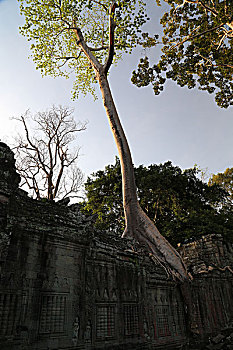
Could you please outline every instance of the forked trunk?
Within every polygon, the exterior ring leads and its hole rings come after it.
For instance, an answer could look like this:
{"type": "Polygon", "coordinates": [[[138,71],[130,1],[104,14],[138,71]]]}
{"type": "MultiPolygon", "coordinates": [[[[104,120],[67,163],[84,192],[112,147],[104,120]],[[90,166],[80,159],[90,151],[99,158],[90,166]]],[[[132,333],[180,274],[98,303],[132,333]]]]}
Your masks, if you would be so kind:
{"type": "Polygon", "coordinates": [[[137,193],[134,175],[134,170],[130,151],[126,137],[120,122],[118,114],[112,97],[111,92],[106,75],[103,69],[96,70],[96,76],[100,86],[104,105],[111,129],[118,149],[122,171],[123,193],[123,202],[125,215],[126,227],[122,237],[132,237],[147,247],[154,258],[162,264],[168,273],[182,281],[184,281],[188,279],[187,271],[182,259],[178,253],[160,233],[154,224],[140,207],[137,198],[137,193]]]}
{"type": "Polygon", "coordinates": [[[76,36],[78,44],[88,59],[94,70],[102,93],[102,97],[104,105],[109,122],[118,150],[121,164],[123,188],[123,203],[125,215],[126,227],[122,237],[133,237],[138,241],[147,247],[154,258],[162,264],[168,273],[182,281],[188,280],[188,275],[182,259],[178,253],[159,232],[153,223],[143,211],[140,206],[137,199],[137,193],[134,175],[134,170],[130,150],[113,100],[107,78],[107,73],[113,59],[114,51],[114,30],[115,26],[113,17],[116,4],[113,0],[110,8],[109,29],[109,54],[106,62],[103,66],[92,53],[91,49],[87,45],[84,39],[81,30],[76,26],[75,18],[73,21],[73,30],[76,36]]]}

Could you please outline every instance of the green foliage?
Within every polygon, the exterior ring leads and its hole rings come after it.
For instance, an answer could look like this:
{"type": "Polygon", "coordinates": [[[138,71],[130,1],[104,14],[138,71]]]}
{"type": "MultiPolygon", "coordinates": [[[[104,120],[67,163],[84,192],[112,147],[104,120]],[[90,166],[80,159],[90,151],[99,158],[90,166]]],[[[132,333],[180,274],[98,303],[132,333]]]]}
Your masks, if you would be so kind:
{"type": "MultiPolygon", "coordinates": [[[[108,55],[108,30],[109,8],[113,1],[107,0],[96,1],[80,0],[18,0],[20,3],[20,10],[25,18],[25,23],[20,29],[21,34],[27,37],[31,43],[32,56],[37,68],[41,71],[42,75],[61,76],[68,78],[71,74],[75,79],[73,89],[73,98],[77,98],[80,92],[84,94],[90,92],[95,95],[95,87],[96,83],[95,72],[84,54],[80,49],[77,40],[73,31],[74,27],[74,20],[79,28],[81,29],[85,40],[88,46],[93,49],[93,53],[98,60],[103,63],[108,55]]],[[[138,0],[132,0],[130,1],[117,1],[118,5],[114,19],[116,27],[115,30],[115,50],[114,63],[121,59],[122,53],[130,53],[137,44],[138,38],[141,38],[141,27],[147,20],[144,1],[138,0]]]]}
{"type": "MultiPolygon", "coordinates": [[[[231,237],[231,229],[233,222],[233,216],[231,211],[222,211],[221,208],[226,201],[227,193],[217,185],[209,186],[197,177],[199,170],[195,168],[182,171],[178,166],[173,166],[170,161],[160,165],[140,166],[135,170],[139,201],[142,208],[156,225],[161,233],[174,245],[180,242],[184,242],[188,239],[195,239],[203,235],[211,233],[220,233],[227,237],[231,237]]],[[[83,211],[88,213],[92,212],[98,214],[98,218],[96,224],[97,228],[114,232],[118,234],[122,233],[124,229],[124,221],[121,188],[121,176],[119,160],[116,157],[116,163],[113,165],[108,165],[104,171],[99,171],[93,174],[88,179],[85,185],[87,200],[83,205],[83,211]]]]}
{"type": "Polygon", "coordinates": [[[150,65],[148,57],[141,59],[137,71],[133,71],[132,82],[139,87],[151,84],[157,96],[162,90],[166,79],[171,79],[182,87],[185,86],[191,89],[197,86],[201,90],[205,90],[210,94],[215,92],[215,99],[217,104],[221,107],[226,108],[233,104],[233,1],[199,1],[164,0],[170,7],[169,11],[164,13],[160,21],[163,28],[163,35],[160,42],[157,36],[152,38],[147,34],[140,43],[145,47],[149,47],[161,44],[161,48],[162,54],[158,63],[150,65]]]}
{"type": "Polygon", "coordinates": [[[99,171],[91,175],[87,180],[85,186],[87,201],[81,205],[83,205],[83,211],[87,213],[97,213],[98,217],[96,223],[96,228],[103,230],[108,230],[112,232],[118,233],[122,233],[124,229],[124,213],[122,201],[122,185],[121,174],[120,161],[116,156],[116,161],[115,165],[110,165],[106,166],[104,171],[99,171]]]}
{"type": "Polygon", "coordinates": [[[233,168],[227,168],[223,173],[219,173],[215,175],[211,175],[213,176],[209,179],[209,185],[211,186],[215,184],[219,185],[221,187],[226,191],[229,193],[229,200],[228,202],[231,206],[233,203],[233,168]]]}

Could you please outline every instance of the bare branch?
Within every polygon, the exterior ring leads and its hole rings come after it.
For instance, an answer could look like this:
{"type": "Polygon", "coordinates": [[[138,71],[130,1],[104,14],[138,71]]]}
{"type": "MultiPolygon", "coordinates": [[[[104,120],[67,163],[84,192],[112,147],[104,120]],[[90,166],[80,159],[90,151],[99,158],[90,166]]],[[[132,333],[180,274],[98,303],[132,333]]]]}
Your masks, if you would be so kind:
{"type": "MultiPolygon", "coordinates": [[[[87,122],[82,123],[80,122],[76,123],[72,115],[74,110],[63,106],[56,107],[54,106],[48,111],[40,112],[30,118],[34,123],[36,132],[34,136],[28,128],[24,116],[15,119],[19,120],[24,125],[25,139],[19,134],[15,139],[15,149],[17,153],[17,169],[23,179],[23,183],[31,192],[31,189],[38,200],[46,194],[47,199],[52,200],[58,196],[60,187],[64,183],[66,183],[67,192],[72,194],[75,187],[72,180],[71,168],[72,166],[76,167],[80,149],[77,147],[75,152],[69,152],[70,143],[75,139],[75,134],[79,131],[85,130],[87,122]]],[[[76,184],[80,183],[76,175],[76,184]]],[[[73,168],[72,172],[76,173],[76,170],[73,168]]],[[[63,190],[63,196],[66,194],[63,190]]]]}
{"type": "Polygon", "coordinates": [[[21,119],[23,123],[26,135],[26,138],[30,145],[31,145],[32,149],[36,151],[38,158],[39,161],[45,173],[48,174],[47,170],[46,169],[45,165],[42,159],[41,154],[38,148],[38,147],[35,146],[32,142],[29,136],[29,132],[28,128],[26,124],[25,117],[23,116],[21,116],[21,119]]]}

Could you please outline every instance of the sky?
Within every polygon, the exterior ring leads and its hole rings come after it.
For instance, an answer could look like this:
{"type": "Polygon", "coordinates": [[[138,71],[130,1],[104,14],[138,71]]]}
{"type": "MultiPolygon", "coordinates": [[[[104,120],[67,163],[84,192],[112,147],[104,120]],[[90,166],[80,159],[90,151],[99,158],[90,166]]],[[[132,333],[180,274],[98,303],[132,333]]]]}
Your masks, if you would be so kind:
{"type": "MultiPolygon", "coordinates": [[[[168,160],[184,169],[192,167],[196,164],[202,169],[208,168],[208,174],[220,172],[233,165],[233,108],[225,110],[216,106],[213,96],[201,91],[178,87],[175,83],[169,82],[163,93],[158,96],[154,95],[151,87],[139,88],[132,85],[130,81],[132,72],[136,67],[143,52],[138,49],[133,55],[124,57],[117,67],[112,67],[110,73],[110,83],[117,108],[129,142],[135,166],[163,163],[168,160]]],[[[113,164],[117,153],[102,103],[100,95],[98,100],[94,102],[92,96],[82,97],[75,101],[71,100],[72,79],[68,80],[61,78],[41,77],[40,72],[36,70],[33,62],[28,57],[30,53],[29,44],[26,39],[19,34],[19,27],[24,21],[19,12],[17,0],[0,0],[0,46],[1,50],[0,59],[0,140],[10,144],[13,136],[20,130],[18,124],[11,118],[19,116],[29,109],[33,112],[42,111],[54,105],[63,105],[75,108],[75,120],[89,120],[87,130],[78,134],[77,142],[81,148],[79,166],[86,175],[104,168],[107,164],[113,164]]],[[[148,0],[148,9],[151,20],[150,29],[158,28],[160,10],[155,6],[154,1],[148,0]]],[[[158,50],[149,55],[159,55],[158,50]]]]}

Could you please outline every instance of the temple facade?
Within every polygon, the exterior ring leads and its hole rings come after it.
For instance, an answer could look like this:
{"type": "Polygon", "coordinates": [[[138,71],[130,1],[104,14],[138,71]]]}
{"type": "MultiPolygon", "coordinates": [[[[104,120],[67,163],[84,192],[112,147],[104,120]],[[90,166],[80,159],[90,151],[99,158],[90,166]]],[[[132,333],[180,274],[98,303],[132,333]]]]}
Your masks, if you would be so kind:
{"type": "Polygon", "coordinates": [[[0,142],[0,325],[0,350],[37,349],[120,349],[134,350],[141,349],[178,349],[188,347],[190,336],[205,338],[230,324],[233,315],[232,294],[233,289],[232,256],[233,249],[231,244],[224,242],[221,236],[210,235],[194,243],[180,247],[180,251],[193,277],[189,287],[189,297],[192,302],[192,334],[190,334],[190,325],[188,312],[181,286],[168,275],[165,268],[150,257],[143,247],[136,242],[116,237],[104,232],[96,231],[93,227],[93,217],[86,217],[80,213],[78,203],[68,206],[61,203],[53,203],[34,200],[18,187],[20,178],[15,169],[14,154],[6,144],[0,142]]]}

